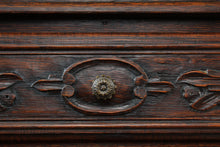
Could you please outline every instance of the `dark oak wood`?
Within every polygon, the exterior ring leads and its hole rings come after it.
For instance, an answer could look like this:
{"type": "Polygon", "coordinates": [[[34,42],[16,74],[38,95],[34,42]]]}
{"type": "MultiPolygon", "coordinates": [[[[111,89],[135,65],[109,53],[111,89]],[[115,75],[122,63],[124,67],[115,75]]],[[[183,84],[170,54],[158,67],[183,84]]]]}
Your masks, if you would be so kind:
{"type": "Polygon", "coordinates": [[[11,48],[9,49],[18,48],[26,49],[28,50],[45,48],[48,49],[68,49],[66,48],[73,49],[71,48],[78,49],[102,49],[106,48],[111,49],[131,49],[135,50],[137,48],[143,48],[150,49],[154,48],[158,49],[169,48],[176,49],[187,48],[189,49],[194,48],[203,49],[201,48],[218,49],[219,47],[219,34],[118,34],[60,34],[57,36],[56,34],[49,35],[41,34],[43,35],[37,34],[1,34],[0,39],[1,49],[11,48]]]}
{"type": "Polygon", "coordinates": [[[0,5],[0,138],[1,146],[110,146],[195,146],[219,146],[220,132],[220,25],[219,17],[220,13],[220,1],[208,0],[203,1],[195,0],[145,0],[141,1],[137,0],[82,0],[1,0],[0,5]]]}
{"type": "MultiPolygon", "coordinates": [[[[130,147],[134,147],[138,146],[145,147],[177,147],[175,146],[183,147],[187,146],[194,147],[209,147],[207,146],[218,147],[219,145],[220,144],[215,142],[213,143],[208,142],[196,143],[187,143],[171,142],[155,143],[157,142],[151,143],[111,143],[107,142],[96,144],[98,143],[84,143],[78,142],[76,143],[65,143],[59,144],[55,143],[51,144],[51,143],[49,144],[47,143],[43,145],[39,143],[33,144],[16,144],[16,146],[21,147],[25,146],[30,147],[46,147],[44,146],[53,147],[89,147],[93,146],[100,147],[104,147],[102,146],[109,147],[125,147],[123,146],[130,147]]],[[[8,144],[4,144],[3,147],[12,147],[15,145],[8,144]]]]}
{"type": "Polygon", "coordinates": [[[106,3],[98,2],[99,3],[91,2],[74,2],[70,3],[66,2],[31,2],[29,3],[13,1],[14,2],[0,2],[0,13],[72,13],[76,14],[85,13],[219,13],[219,7],[220,3],[218,1],[216,2],[159,2],[161,3],[155,2],[110,2],[106,3]]]}
{"type": "Polygon", "coordinates": [[[150,34],[154,33],[159,34],[183,33],[188,34],[197,33],[201,34],[204,33],[215,34],[220,32],[220,20],[214,20],[210,19],[208,21],[201,19],[191,19],[177,18],[173,19],[168,17],[159,19],[153,18],[145,18],[147,19],[141,18],[137,19],[133,18],[128,19],[122,18],[124,19],[116,18],[95,18],[92,15],[91,18],[71,19],[71,16],[65,19],[51,18],[42,19],[38,18],[33,18],[35,19],[29,17],[28,19],[21,18],[17,20],[12,19],[8,20],[1,20],[0,28],[1,34],[54,34],[58,33],[63,34],[89,34],[87,33],[99,34],[150,34]]]}

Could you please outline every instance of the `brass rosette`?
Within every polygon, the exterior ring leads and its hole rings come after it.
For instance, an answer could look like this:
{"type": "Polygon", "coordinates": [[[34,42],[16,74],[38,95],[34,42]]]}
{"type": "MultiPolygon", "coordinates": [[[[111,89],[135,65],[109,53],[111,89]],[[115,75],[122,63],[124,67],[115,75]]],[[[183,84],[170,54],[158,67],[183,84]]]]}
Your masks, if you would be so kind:
{"type": "Polygon", "coordinates": [[[114,82],[109,76],[101,75],[102,76],[97,76],[95,80],[94,80],[91,89],[92,87],[92,93],[97,99],[108,100],[106,99],[111,99],[112,97],[115,93],[116,85],[115,86],[114,82]]]}

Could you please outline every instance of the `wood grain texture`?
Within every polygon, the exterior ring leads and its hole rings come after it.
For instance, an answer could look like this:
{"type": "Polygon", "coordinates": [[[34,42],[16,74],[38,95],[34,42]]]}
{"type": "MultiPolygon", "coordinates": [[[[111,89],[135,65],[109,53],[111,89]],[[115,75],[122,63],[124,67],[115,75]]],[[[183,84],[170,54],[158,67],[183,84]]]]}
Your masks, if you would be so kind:
{"type": "Polygon", "coordinates": [[[187,85],[183,91],[183,95],[189,102],[192,108],[196,109],[197,110],[207,110],[211,108],[217,106],[220,101],[219,93],[220,89],[220,84],[219,79],[220,81],[220,75],[219,71],[211,70],[208,70],[204,71],[192,71],[185,73],[179,77],[177,81],[180,83],[188,84],[187,85]]]}
{"type": "Polygon", "coordinates": [[[19,2],[15,1],[17,2],[0,2],[0,13],[73,13],[77,14],[82,13],[219,13],[220,11],[219,6],[220,8],[220,3],[218,2],[159,2],[161,3],[155,2],[114,2],[110,2],[104,3],[100,2],[96,3],[92,2],[84,3],[80,2],[76,3],[60,2],[55,3],[49,2],[42,3],[38,2],[24,3],[26,2],[19,2]]]}
{"type": "MultiPolygon", "coordinates": [[[[25,135],[33,135],[33,137],[37,137],[37,135],[41,135],[46,136],[51,134],[61,136],[67,134],[72,138],[78,140],[80,139],[85,140],[90,140],[90,138],[84,138],[83,135],[92,137],[94,135],[104,135],[100,136],[105,140],[109,140],[116,141],[118,137],[114,136],[112,138],[108,138],[108,136],[113,134],[124,135],[126,138],[126,133],[128,138],[132,135],[139,134],[138,136],[129,141],[132,141],[138,138],[139,135],[143,137],[138,139],[141,140],[145,139],[149,140],[151,136],[149,135],[154,135],[169,134],[175,136],[177,133],[187,137],[182,139],[182,140],[191,138],[191,141],[199,136],[192,137],[186,134],[207,134],[211,133],[215,134],[219,134],[220,129],[217,122],[201,123],[195,121],[194,123],[190,123],[190,121],[180,122],[182,123],[169,121],[165,122],[155,122],[155,121],[148,123],[146,121],[140,122],[125,121],[120,123],[116,121],[112,122],[88,122],[84,121],[76,122],[70,121],[72,122],[64,121],[66,122],[60,121],[43,122],[39,121],[38,122],[30,121],[23,122],[17,122],[15,125],[14,122],[1,122],[1,128],[0,135],[17,135],[21,134],[25,135]],[[73,136],[78,134],[82,134],[77,138],[73,138],[73,136]]],[[[161,140],[170,140],[175,139],[179,140],[182,138],[179,136],[174,137],[176,138],[172,138],[166,137],[161,140]]],[[[214,135],[209,138],[215,140],[214,135]]],[[[59,141],[66,139],[64,138],[60,138],[59,141]]],[[[1,138],[0,141],[4,141],[4,138],[1,138]]],[[[27,140],[31,138],[31,136],[27,140]]],[[[157,139],[157,137],[154,138],[157,139]]]]}
{"type": "Polygon", "coordinates": [[[68,17],[65,19],[56,18],[58,17],[52,18],[42,18],[40,19],[36,17],[32,18],[30,15],[27,19],[20,17],[16,20],[8,16],[7,20],[2,19],[0,25],[0,30],[1,34],[33,34],[57,34],[55,33],[64,34],[77,34],[81,33],[104,34],[145,34],[149,33],[149,34],[153,33],[160,34],[168,34],[175,33],[192,34],[198,33],[202,34],[207,33],[220,33],[220,20],[214,20],[210,19],[207,21],[201,19],[197,19],[175,18],[174,20],[168,17],[169,18],[154,19],[156,18],[141,18],[137,19],[133,18],[125,19],[115,18],[96,18],[92,16],[88,18],[78,19],[72,19],[72,16],[68,17]]]}
{"type": "Polygon", "coordinates": [[[54,79],[49,77],[49,79],[42,79],[37,81],[32,84],[32,86],[40,91],[61,91],[61,94],[68,104],[74,108],[83,112],[92,114],[96,115],[100,114],[105,115],[112,115],[120,113],[125,113],[130,111],[138,107],[144,100],[147,96],[147,93],[153,94],[162,93],[167,93],[171,91],[174,87],[172,83],[167,81],[160,81],[158,77],[152,80],[150,78],[149,80],[147,75],[141,67],[133,62],[119,58],[92,58],[84,61],[73,64],[64,70],[63,75],[61,79],[54,79]],[[105,86],[105,91],[100,88],[101,85],[105,86]],[[101,77],[102,79],[100,82],[96,83],[101,77]],[[95,95],[93,91],[98,91],[95,95]],[[107,82],[113,82],[110,84],[107,82]]]}
{"type": "Polygon", "coordinates": [[[126,49],[131,48],[135,50],[137,48],[150,49],[155,48],[159,49],[164,48],[174,48],[178,49],[185,48],[191,49],[193,48],[200,49],[205,48],[214,49],[218,49],[220,46],[220,34],[143,34],[145,35],[137,34],[58,34],[60,35],[54,34],[50,35],[42,34],[43,35],[37,34],[0,34],[0,48],[3,49],[9,48],[11,49],[20,48],[29,50],[36,49],[46,48],[47,49],[59,49],[66,48],[73,49],[71,48],[78,49],[101,49],[105,48],[112,49],[126,49]]]}
{"type": "Polygon", "coordinates": [[[76,142],[74,143],[47,143],[43,144],[41,143],[37,143],[15,144],[2,144],[2,147],[14,147],[15,145],[18,147],[89,147],[93,146],[100,147],[134,147],[138,146],[143,147],[176,147],[176,146],[180,147],[184,147],[188,146],[193,147],[208,147],[210,146],[215,147],[219,147],[220,144],[217,142],[202,142],[198,143],[188,142],[180,143],[182,142],[159,142],[161,143],[153,142],[142,143],[138,142],[127,142],[123,143],[117,142],[112,143],[106,142],[99,143],[95,142],[90,142],[84,143],[80,142],[76,142]]]}
{"type": "MultiPolygon", "coordinates": [[[[22,78],[16,74],[14,73],[0,73],[0,91],[3,91],[7,89],[12,87],[13,85],[19,81],[22,81],[22,78]]],[[[0,111],[2,111],[6,110],[11,106],[13,105],[15,100],[16,96],[12,90],[10,90],[8,91],[4,93],[4,92],[0,94],[0,111]]]]}
{"type": "Polygon", "coordinates": [[[219,1],[211,0],[200,1],[196,0],[145,0],[141,1],[129,0],[62,0],[1,0],[0,5],[0,73],[16,73],[20,78],[14,78],[0,77],[0,100],[8,109],[0,112],[0,138],[1,146],[70,146],[74,145],[83,146],[206,146],[219,146],[220,132],[219,82],[220,60],[220,30],[219,23],[220,5],[219,1]],[[109,102],[97,100],[92,94],[92,81],[96,79],[96,75],[106,75],[111,77],[117,87],[109,102]],[[108,105],[108,111],[111,115],[103,114],[99,115],[82,112],[67,101],[75,95],[89,111],[95,107],[103,112],[108,105]],[[112,110],[117,106],[117,112],[132,104],[126,101],[140,98],[141,104],[125,113],[112,114],[112,110]],[[115,62],[116,58],[124,62],[115,62]],[[94,63],[93,59],[101,59],[94,63]]]}
{"type": "MultiPolygon", "coordinates": [[[[56,118],[62,119],[66,118],[73,119],[78,119],[85,118],[85,115],[77,112],[67,105],[60,94],[60,92],[52,91],[41,92],[31,87],[32,83],[41,79],[45,79],[50,75],[56,79],[62,77],[64,69],[67,69],[70,65],[96,57],[109,58],[113,57],[110,55],[1,55],[1,64],[0,62],[1,71],[11,71],[15,69],[24,78],[24,82],[15,85],[17,93],[17,102],[13,109],[0,114],[2,116],[7,115],[7,118],[1,117],[2,120],[13,119],[30,119],[38,117],[40,119],[52,119],[56,118]]],[[[168,54],[148,55],[117,55],[117,57],[134,62],[142,68],[152,80],[148,82],[152,85],[156,84],[154,80],[159,79],[162,81],[167,81],[175,84],[175,85],[175,89],[168,93],[155,95],[149,93],[143,105],[131,113],[125,114],[126,117],[131,118],[133,117],[137,119],[166,118],[180,118],[185,119],[193,117],[196,119],[207,117],[211,119],[217,118],[218,120],[219,107],[214,107],[214,108],[202,113],[191,110],[187,101],[182,96],[181,87],[174,83],[176,83],[177,78],[183,73],[187,72],[187,71],[207,69],[219,70],[219,51],[218,54],[208,55],[177,55],[173,54],[167,55],[168,54]],[[163,112],[162,110],[157,108],[163,108],[163,112]]],[[[86,95],[90,92],[83,93],[83,89],[89,86],[89,84],[84,85],[86,81],[84,78],[97,72],[103,72],[105,68],[104,67],[95,69],[91,68],[88,70],[86,66],[82,68],[89,72],[81,72],[80,79],[85,81],[77,85],[80,92],[78,95],[85,96],[86,101],[86,95]]],[[[124,81],[122,85],[121,90],[125,89],[131,85],[121,77],[115,75],[115,80],[119,79],[124,81]]],[[[115,118],[125,119],[125,118],[117,116],[115,118]]],[[[102,119],[102,116],[97,118],[102,119]]],[[[121,71],[121,72],[127,68],[127,67],[121,71]]],[[[108,117],[112,119],[113,117],[108,117]]]]}
{"type": "MultiPolygon", "coordinates": [[[[180,0],[19,0],[19,2],[28,2],[26,3],[37,2],[42,2],[40,3],[45,2],[43,3],[54,2],[52,3],[57,2],[76,2],[80,3],[78,2],[84,3],[91,2],[95,3],[104,2],[102,3],[111,2],[164,2],[162,1],[169,2],[177,2],[180,0]]],[[[184,0],[184,2],[201,2],[201,0],[184,0]]],[[[18,2],[17,0],[3,0],[0,2],[18,2]]],[[[217,2],[217,0],[203,0],[203,2],[217,2]]],[[[183,0],[180,1],[183,2],[183,0]]]]}

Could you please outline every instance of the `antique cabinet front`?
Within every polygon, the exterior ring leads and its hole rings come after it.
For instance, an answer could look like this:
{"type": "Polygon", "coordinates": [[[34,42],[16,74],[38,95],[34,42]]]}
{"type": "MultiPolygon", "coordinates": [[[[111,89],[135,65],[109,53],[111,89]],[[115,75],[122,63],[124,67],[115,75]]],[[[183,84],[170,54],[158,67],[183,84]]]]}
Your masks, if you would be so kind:
{"type": "Polygon", "coordinates": [[[18,1],[12,0],[6,1],[2,0],[0,4],[0,134],[1,146],[136,146],[219,146],[220,132],[220,38],[220,23],[219,19],[220,5],[218,1],[205,1],[201,2],[196,0],[183,2],[173,1],[135,1],[131,0],[125,1],[105,1],[44,0],[22,0],[18,1]]]}

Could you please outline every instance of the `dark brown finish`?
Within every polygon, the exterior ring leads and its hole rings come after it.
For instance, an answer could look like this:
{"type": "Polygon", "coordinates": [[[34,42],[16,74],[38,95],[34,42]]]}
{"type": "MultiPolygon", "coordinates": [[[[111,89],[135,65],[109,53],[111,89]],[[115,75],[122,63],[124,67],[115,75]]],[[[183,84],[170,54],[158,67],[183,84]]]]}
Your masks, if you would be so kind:
{"type": "Polygon", "coordinates": [[[86,13],[218,13],[220,12],[219,8],[220,2],[159,2],[161,3],[155,2],[110,2],[106,3],[98,2],[99,3],[91,2],[75,2],[71,3],[65,2],[40,2],[42,3],[34,2],[28,3],[15,1],[13,2],[0,2],[0,13],[71,13],[75,14],[86,13]]]}
{"type": "Polygon", "coordinates": [[[211,70],[208,70],[204,71],[192,71],[185,73],[179,77],[177,81],[180,83],[184,83],[191,86],[188,86],[184,87],[184,92],[183,94],[186,99],[190,102],[190,106],[195,109],[200,110],[207,110],[215,106],[219,103],[220,103],[220,73],[219,71],[211,70]]]}
{"type": "MultiPolygon", "coordinates": [[[[7,115],[7,117],[1,117],[0,120],[8,120],[15,119],[30,120],[37,117],[38,120],[51,119],[73,119],[85,119],[85,116],[78,113],[66,105],[61,95],[61,90],[65,84],[62,82],[63,72],[69,65],[75,65],[84,62],[86,66],[81,66],[77,69],[73,69],[73,71],[78,71],[79,77],[71,78],[74,82],[75,80],[74,89],[77,88],[78,92],[77,94],[85,98],[85,101],[90,102],[87,98],[88,95],[92,95],[91,88],[92,82],[95,78],[97,74],[92,65],[89,69],[88,66],[92,62],[85,62],[95,57],[100,59],[109,59],[114,60],[113,56],[105,55],[77,55],[40,55],[32,53],[32,55],[1,55],[1,61],[0,65],[2,71],[16,70],[23,78],[25,82],[21,82],[15,85],[17,93],[17,102],[10,111],[6,111],[0,115],[7,115]],[[87,84],[85,83],[93,73],[94,75],[87,84]],[[39,81],[34,85],[37,89],[30,87],[36,81],[39,81]],[[80,77],[83,82],[76,84],[80,77]],[[85,90],[86,87],[91,90],[85,90]],[[50,75],[48,80],[46,78],[50,75]],[[11,65],[6,67],[5,65],[11,65]]],[[[195,112],[189,108],[189,104],[182,96],[182,85],[177,83],[176,82],[177,78],[188,71],[193,71],[196,69],[206,69],[208,68],[214,70],[218,69],[219,58],[220,54],[212,54],[208,55],[198,54],[191,55],[187,54],[169,54],[161,52],[155,55],[150,54],[134,55],[132,53],[125,55],[117,55],[117,58],[123,59],[125,61],[132,61],[144,70],[148,77],[146,87],[148,91],[147,96],[143,104],[131,113],[126,113],[126,118],[120,117],[120,119],[154,119],[156,118],[161,119],[163,118],[169,120],[169,118],[183,119],[192,119],[199,120],[205,118],[214,119],[218,118],[219,108],[215,107],[206,112],[195,112]],[[171,82],[174,84],[175,88],[170,83],[171,82]],[[162,107],[164,110],[158,109],[162,107]],[[154,93],[155,90],[158,93],[154,93]]],[[[114,78],[117,86],[117,79],[121,79],[121,89],[118,85],[119,97],[127,96],[128,99],[132,98],[130,94],[122,89],[129,88],[132,92],[134,87],[130,83],[135,83],[134,78],[139,79],[140,82],[135,82],[138,85],[146,82],[137,76],[133,76],[133,79],[125,78],[115,75],[113,71],[111,77],[114,78]]],[[[128,77],[134,75],[126,70],[133,72],[136,71],[119,62],[96,62],[103,64],[102,69],[108,69],[115,66],[112,65],[121,65],[117,67],[121,70],[121,74],[126,73],[128,77]]],[[[118,103],[128,100],[126,99],[121,99],[121,101],[114,101],[118,103]]],[[[96,69],[98,73],[104,73],[104,71],[96,69]]],[[[117,118],[108,117],[104,119],[115,119],[117,118]]],[[[66,83],[71,85],[71,81],[66,83]]],[[[72,76],[64,76],[68,78],[72,76]]],[[[102,120],[102,117],[97,118],[102,120]]]]}
{"type": "Polygon", "coordinates": [[[196,0],[116,0],[11,0],[0,0],[0,114],[0,138],[1,146],[103,146],[188,146],[219,146],[220,134],[220,52],[220,5],[219,1],[209,0],[202,1],[196,0]],[[105,81],[99,77],[106,77],[105,81]]]}
{"type": "Polygon", "coordinates": [[[55,34],[59,32],[61,34],[77,34],[81,33],[88,34],[94,33],[105,34],[132,34],[136,33],[145,34],[149,33],[164,34],[176,33],[193,34],[201,34],[206,33],[204,34],[210,33],[209,34],[213,33],[213,35],[220,32],[220,21],[215,19],[207,21],[202,19],[185,19],[188,17],[182,18],[183,17],[173,19],[169,17],[161,18],[157,18],[151,17],[149,18],[141,17],[138,19],[133,18],[125,19],[126,18],[120,19],[120,17],[112,18],[110,16],[102,19],[95,19],[95,16],[91,16],[86,19],[70,19],[75,16],[67,16],[67,19],[61,20],[54,16],[56,19],[49,18],[49,21],[44,19],[42,20],[38,18],[33,19],[29,19],[21,18],[18,20],[14,19],[6,20],[1,20],[0,28],[1,34],[16,34],[18,35],[23,33],[26,34],[55,34]]]}
{"type": "MultiPolygon", "coordinates": [[[[17,82],[22,80],[22,78],[16,74],[14,73],[0,73],[0,91],[10,88],[12,86],[17,82]]],[[[3,111],[7,109],[11,106],[12,106],[15,100],[16,96],[13,92],[14,91],[5,91],[7,92],[2,92],[0,95],[0,111],[3,111]]]]}
{"type": "Polygon", "coordinates": [[[170,48],[178,50],[180,48],[186,48],[190,49],[194,48],[203,49],[201,48],[210,49],[219,49],[219,44],[218,44],[220,36],[219,34],[138,34],[106,34],[97,34],[91,33],[93,34],[59,34],[58,36],[55,34],[51,34],[47,35],[43,34],[2,34],[0,37],[0,41],[1,49],[14,48],[22,48],[22,50],[38,49],[42,48],[53,49],[73,49],[71,48],[78,49],[113,49],[131,49],[135,50],[136,48],[147,49],[157,49],[170,48]]]}
{"type": "MultiPolygon", "coordinates": [[[[33,144],[29,143],[25,144],[16,144],[17,147],[21,147],[25,146],[30,147],[67,147],[89,147],[93,146],[98,147],[135,147],[137,146],[142,147],[176,147],[176,146],[180,147],[184,147],[188,146],[193,147],[206,147],[210,146],[215,147],[219,147],[220,145],[218,142],[201,142],[197,143],[191,142],[186,142],[182,143],[178,142],[164,142],[160,143],[154,142],[147,143],[139,142],[133,143],[135,142],[127,143],[129,142],[124,143],[118,142],[114,143],[108,142],[102,142],[98,144],[94,142],[82,143],[83,142],[78,142],[76,143],[46,143],[43,145],[40,143],[33,144]]],[[[14,147],[14,145],[10,144],[2,144],[2,147],[14,147]]]]}
{"type": "Polygon", "coordinates": [[[74,64],[70,66],[64,71],[62,79],[54,79],[49,77],[49,79],[43,79],[36,81],[31,86],[41,91],[60,91],[62,90],[61,94],[68,103],[68,104],[77,109],[86,113],[111,115],[114,114],[131,111],[140,105],[144,100],[147,96],[147,92],[152,93],[165,93],[170,92],[174,85],[170,82],[164,81],[160,81],[157,79],[152,80],[148,79],[147,75],[141,67],[133,62],[126,60],[118,58],[93,58],[74,64]],[[99,88],[103,83],[106,88],[104,91],[99,88]],[[68,85],[64,85],[65,82],[68,85]],[[102,100],[106,100],[105,102],[102,100]],[[96,76],[101,75],[103,76],[96,76]]]}

